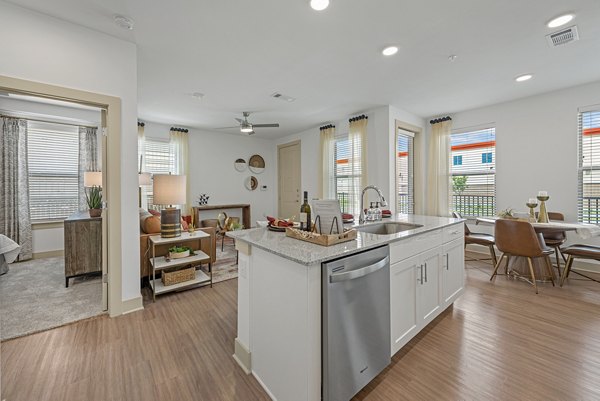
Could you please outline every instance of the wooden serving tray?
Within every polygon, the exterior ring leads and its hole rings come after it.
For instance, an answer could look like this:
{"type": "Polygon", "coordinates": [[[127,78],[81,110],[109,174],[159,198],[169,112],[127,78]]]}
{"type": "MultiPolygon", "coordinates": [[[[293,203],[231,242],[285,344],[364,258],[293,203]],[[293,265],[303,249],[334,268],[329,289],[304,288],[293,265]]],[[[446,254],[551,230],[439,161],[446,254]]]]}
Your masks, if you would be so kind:
{"type": "Polygon", "coordinates": [[[308,232],[293,228],[286,228],[286,236],[296,239],[312,243],[323,246],[329,246],[354,240],[357,236],[357,231],[353,229],[347,230],[340,234],[331,234],[327,235],[314,232],[308,232]]]}

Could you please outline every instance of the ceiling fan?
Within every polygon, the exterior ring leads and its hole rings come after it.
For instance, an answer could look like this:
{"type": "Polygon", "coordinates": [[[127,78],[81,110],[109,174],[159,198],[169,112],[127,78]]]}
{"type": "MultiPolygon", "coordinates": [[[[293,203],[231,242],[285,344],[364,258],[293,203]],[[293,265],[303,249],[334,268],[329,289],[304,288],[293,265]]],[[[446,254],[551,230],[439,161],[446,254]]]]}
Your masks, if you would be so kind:
{"type": "Polygon", "coordinates": [[[239,127],[241,132],[250,135],[254,134],[254,128],[275,128],[279,127],[279,123],[261,124],[253,124],[248,121],[248,117],[250,116],[250,112],[243,112],[243,119],[235,118],[235,120],[239,122],[239,126],[225,127],[220,127],[216,129],[226,129],[237,128],[239,127]]]}

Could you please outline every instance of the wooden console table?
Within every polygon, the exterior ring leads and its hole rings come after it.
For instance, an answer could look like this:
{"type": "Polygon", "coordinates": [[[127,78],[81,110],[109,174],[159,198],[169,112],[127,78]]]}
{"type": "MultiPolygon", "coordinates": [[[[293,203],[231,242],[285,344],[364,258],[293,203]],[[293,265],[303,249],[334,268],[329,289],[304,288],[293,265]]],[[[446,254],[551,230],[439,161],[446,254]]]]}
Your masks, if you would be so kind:
{"type": "Polygon", "coordinates": [[[200,212],[203,211],[212,210],[235,209],[242,209],[242,223],[245,229],[251,228],[250,204],[224,204],[222,205],[207,205],[197,206],[193,207],[194,219],[195,222],[200,222],[200,212]]]}
{"type": "Polygon", "coordinates": [[[66,287],[69,287],[69,278],[80,276],[94,274],[101,274],[102,268],[102,217],[90,217],[88,211],[80,211],[70,216],[64,220],[64,233],[65,281],[66,287]]]}

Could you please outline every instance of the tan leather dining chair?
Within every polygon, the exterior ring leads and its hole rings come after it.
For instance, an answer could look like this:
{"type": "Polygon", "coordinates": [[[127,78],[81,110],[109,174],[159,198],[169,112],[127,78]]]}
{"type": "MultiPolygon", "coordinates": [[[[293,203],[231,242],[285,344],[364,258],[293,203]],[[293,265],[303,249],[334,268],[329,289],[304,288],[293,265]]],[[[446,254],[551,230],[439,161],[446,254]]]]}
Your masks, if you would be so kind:
{"type": "MultiPolygon", "coordinates": [[[[546,245],[554,249],[555,253],[558,272],[559,276],[561,275],[560,262],[559,254],[566,264],[567,261],[565,257],[562,253],[560,248],[566,241],[567,237],[565,231],[558,231],[556,232],[544,233],[543,236],[546,245]]],[[[548,216],[551,221],[564,221],[564,214],[557,212],[548,212],[548,216]]],[[[536,212],[536,219],[538,216],[538,212],[536,212]]]]}
{"type": "MultiPolygon", "coordinates": [[[[497,263],[497,259],[494,246],[495,244],[495,240],[493,235],[482,233],[477,233],[471,232],[465,221],[464,228],[464,235],[465,247],[469,244],[476,244],[488,247],[493,265],[494,267],[497,263]]],[[[453,216],[456,218],[463,218],[459,212],[453,212],[453,216]]],[[[473,259],[476,260],[490,260],[488,259],[473,259]]]]}
{"type": "Polygon", "coordinates": [[[498,249],[503,253],[495,267],[494,271],[490,279],[491,282],[497,274],[498,269],[504,257],[507,256],[506,266],[508,266],[510,256],[518,256],[527,258],[531,277],[531,282],[534,287],[537,295],[538,291],[532,260],[534,258],[543,258],[547,272],[554,286],[552,267],[549,256],[553,253],[552,249],[547,247],[543,247],[535,231],[530,223],[523,221],[504,219],[498,219],[495,224],[495,238],[498,249]]]}
{"type": "MultiPolygon", "coordinates": [[[[600,261],[600,247],[596,246],[580,244],[575,244],[567,247],[562,250],[563,254],[567,254],[568,258],[564,269],[560,279],[560,286],[562,287],[566,278],[568,278],[573,262],[576,258],[600,261]]],[[[588,279],[594,281],[598,282],[599,281],[580,272],[575,271],[573,272],[588,279]]]]}

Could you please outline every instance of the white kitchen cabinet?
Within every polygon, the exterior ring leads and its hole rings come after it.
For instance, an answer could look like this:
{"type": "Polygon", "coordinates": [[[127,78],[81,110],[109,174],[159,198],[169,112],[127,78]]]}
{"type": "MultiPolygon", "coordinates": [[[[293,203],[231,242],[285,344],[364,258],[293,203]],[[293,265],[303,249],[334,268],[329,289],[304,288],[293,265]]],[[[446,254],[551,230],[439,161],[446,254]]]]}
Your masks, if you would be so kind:
{"type": "Polygon", "coordinates": [[[420,256],[415,256],[396,263],[390,266],[391,327],[391,350],[393,355],[405,345],[419,330],[418,324],[417,293],[417,280],[420,280],[420,276],[421,260],[420,256]]]}
{"type": "Polygon", "coordinates": [[[464,290],[464,240],[461,238],[445,244],[443,246],[442,255],[443,259],[442,272],[442,283],[443,301],[444,305],[451,305],[457,297],[461,295],[464,290]]]}
{"type": "Polygon", "coordinates": [[[441,255],[441,247],[437,247],[421,254],[421,269],[422,275],[417,287],[418,299],[419,322],[420,327],[423,327],[433,320],[439,313],[442,303],[440,291],[441,255]]]}

